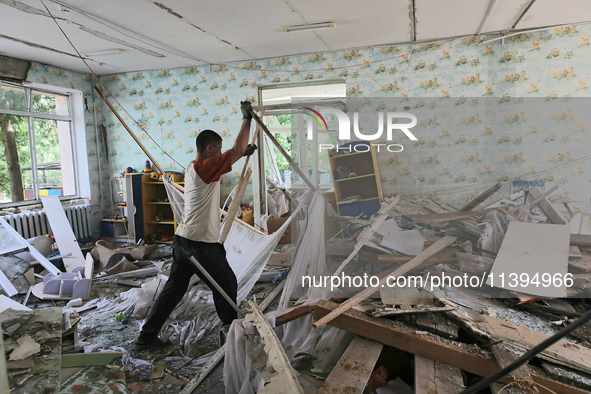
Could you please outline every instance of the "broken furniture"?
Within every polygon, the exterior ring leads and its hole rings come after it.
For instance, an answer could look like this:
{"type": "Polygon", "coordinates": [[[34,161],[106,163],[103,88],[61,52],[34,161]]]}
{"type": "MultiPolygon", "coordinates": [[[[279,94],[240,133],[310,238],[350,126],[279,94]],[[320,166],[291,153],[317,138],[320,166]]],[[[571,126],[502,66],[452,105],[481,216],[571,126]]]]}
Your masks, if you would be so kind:
{"type": "MultiPolygon", "coordinates": [[[[329,158],[338,211],[341,216],[347,216],[368,218],[379,210],[381,205],[381,184],[375,148],[371,142],[360,144],[350,143],[328,151],[329,158]]],[[[354,233],[346,230],[345,235],[349,236],[354,233]]]]}

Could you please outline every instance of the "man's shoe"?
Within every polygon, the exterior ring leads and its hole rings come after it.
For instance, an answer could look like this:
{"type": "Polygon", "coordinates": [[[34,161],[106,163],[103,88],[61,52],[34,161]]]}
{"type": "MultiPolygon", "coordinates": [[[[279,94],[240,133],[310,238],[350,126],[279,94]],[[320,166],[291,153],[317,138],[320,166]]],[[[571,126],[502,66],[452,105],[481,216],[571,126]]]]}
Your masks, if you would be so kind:
{"type": "Polygon", "coordinates": [[[156,348],[160,347],[164,347],[171,344],[171,342],[166,342],[162,341],[159,337],[155,337],[157,338],[150,340],[146,340],[138,338],[134,343],[135,347],[139,350],[144,350],[156,348]]]}

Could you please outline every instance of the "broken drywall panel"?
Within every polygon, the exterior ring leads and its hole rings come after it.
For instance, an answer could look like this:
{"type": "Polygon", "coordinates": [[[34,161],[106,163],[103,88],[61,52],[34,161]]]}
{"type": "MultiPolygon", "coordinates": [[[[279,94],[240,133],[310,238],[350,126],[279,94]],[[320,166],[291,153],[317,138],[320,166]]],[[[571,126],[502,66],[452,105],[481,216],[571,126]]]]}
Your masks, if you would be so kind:
{"type": "Polygon", "coordinates": [[[18,339],[17,342],[19,346],[14,350],[12,352],[9,357],[9,360],[21,360],[25,359],[34,354],[39,353],[41,348],[39,343],[35,342],[35,340],[27,335],[18,339]]]}
{"type": "Polygon", "coordinates": [[[58,196],[43,196],[41,198],[47,218],[59,249],[62,256],[71,255],[62,259],[67,272],[71,272],[76,268],[85,265],[85,260],[79,245],[64,211],[58,196]]]}
{"type": "Polygon", "coordinates": [[[543,297],[566,298],[566,280],[567,276],[570,236],[570,229],[568,225],[542,224],[515,222],[510,222],[506,233],[487,280],[488,285],[522,293],[543,297]]]}
{"type": "Polygon", "coordinates": [[[557,224],[566,224],[565,220],[562,216],[554,207],[546,197],[542,197],[545,195],[538,187],[534,187],[529,190],[527,198],[528,202],[534,202],[539,199],[537,204],[552,223],[557,224]]]}
{"type": "Polygon", "coordinates": [[[57,276],[60,272],[58,268],[49,261],[30,244],[13,228],[7,223],[3,217],[0,217],[0,226],[5,234],[7,233],[19,242],[23,247],[23,249],[28,249],[32,257],[37,261],[49,272],[57,276]]]}
{"type": "Polygon", "coordinates": [[[417,229],[413,230],[409,230],[403,231],[401,230],[389,231],[384,235],[380,245],[381,246],[405,255],[417,255],[423,251],[424,245],[427,240],[417,229]]]}
{"type": "Polygon", "coordinates": [[[273,374],[269,383],[258,391],[260,394],[269,393],[278,394],[282,393],[289,394],[304,393],[297,377],[298,373],[292,367],[279,340],[271,327],[255,303],[251,301],[249,304],[252,309],[252,313],[246,315],[245,319],[252,322],[256,327],[261,337],[261,341],[264,345],[264,350],[268,357],[267,366],[267,370],[273,374]]]}
{"type": "Polygon", "coordinates": [[[31,309],[9,298],[4,295],[0,295],[0,313],[1,313],[8,309],[18,310],[25,311],[31,311],[31,309]]]}

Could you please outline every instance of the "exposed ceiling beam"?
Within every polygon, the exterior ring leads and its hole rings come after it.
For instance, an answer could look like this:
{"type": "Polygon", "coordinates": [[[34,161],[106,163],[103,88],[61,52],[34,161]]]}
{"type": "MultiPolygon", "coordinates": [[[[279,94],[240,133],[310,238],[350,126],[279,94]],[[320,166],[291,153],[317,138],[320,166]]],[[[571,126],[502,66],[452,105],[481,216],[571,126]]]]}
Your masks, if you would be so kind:
{"type": "Polygon", "coordinates": [[[532,7],[536,0],[531,0],[527,7],[525,9],[521,14],[516,21],[512,26],[513,29],[515,29],[517,25],[522,19],[525,15],[530,9],[532,7]]]}
{"type": "Polygon", "coordinates": [[[485,26],[492,12],[497,1],[498,0],[492,0],[491,4],[483,21],[476,35],[478,36],[479,35],[483,32],[485,26]]]}

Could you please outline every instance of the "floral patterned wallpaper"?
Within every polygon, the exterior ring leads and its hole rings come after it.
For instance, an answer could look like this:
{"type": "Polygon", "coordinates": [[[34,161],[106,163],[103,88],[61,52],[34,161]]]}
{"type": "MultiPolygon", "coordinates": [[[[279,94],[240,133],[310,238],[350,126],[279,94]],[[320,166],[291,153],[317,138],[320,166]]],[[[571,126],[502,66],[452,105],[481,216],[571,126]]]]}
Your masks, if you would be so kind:
{"type": "MultiPolygon", "coordinates": [[[[358,48],[335,52],[318,53],[249,62],[126,73],[103,76],[103,82],[120,103],[144,128],[145,133],[122,111],[122,115],[156,158],[167,170],[180,172],[196,156],[195,139],[200,130],[212,129],[222,134],[225,149],[230,148],[241,124],[240,100],[257,101],[258,87],[279,83],[342,79],[346,81],[348,97],[376,102],[375,111],[405,110],[417,115],[419,123],[413,130],[419,139],[417,143],[400,140],[406,149],[400,153],[379,152],[378,158],[384,193],[422,194],[449,201],[468,201],[498,181],[507,182],[501,192],[509,194],[509,181],[542,179],[547,182],[546,189],[557,183],[560,187],[549,197],[558,201],[569,200],[572,211],[589,211],[591,168],[585,158],[590,142],[585,113],[589,71],[591,25],[581,25],[533,33],[521,34],[488,43],[485,38],[466,38],[431,44],[358,48]],[[157,142],[174,160],[162,153],[157,142]]],[[[110,163],[104,163],[103,179],[128,167],[142,169],[147,158],[113,115],[102,108],[97,120],[107,125],[110,163]]],[[[36,65],[38,69],[30,75],[61,86],[67,81],[85,92],[85,97],[92,98],[90,82],[85,76],[77,74],[36,65]]],[[[242,165],[239,161],[232,172],[222,177],[222,201],[237,182],[242,165]]],[[[92,116],[87,114],[88,151],[97,150],[92,116]]],[[[91,157],[94,182],[97,178],[98,159],[91,157]]],[[[109,193],[103,181],[103,197],[109,193]]],[[[246,196],[253,198],[251,188],[246,196]]]]}

